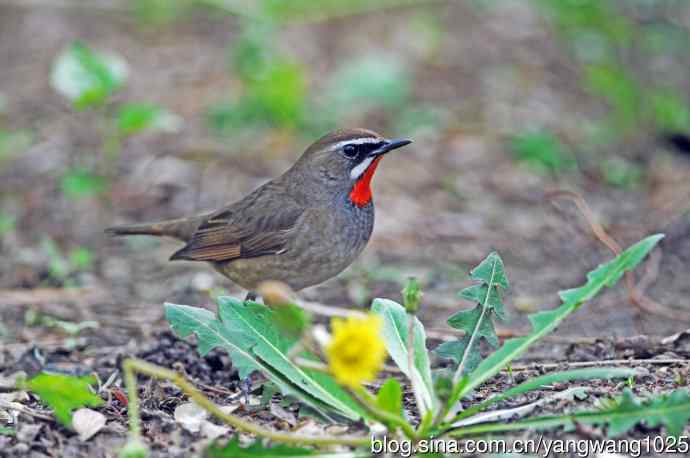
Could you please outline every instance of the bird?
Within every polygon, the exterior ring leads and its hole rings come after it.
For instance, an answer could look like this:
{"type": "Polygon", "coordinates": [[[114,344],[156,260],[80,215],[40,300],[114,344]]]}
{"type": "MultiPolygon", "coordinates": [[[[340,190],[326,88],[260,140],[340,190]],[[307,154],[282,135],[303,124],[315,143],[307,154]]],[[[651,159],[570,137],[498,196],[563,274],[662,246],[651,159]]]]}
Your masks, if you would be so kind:
{"type": "Polygon", "coordinates": [[[107,233],[116,236],[143,235],[173,237],[186,244],[171,255],[170,261],[182,260],[208,262],[221,274],[248,291],[247,300],[255,299],[258,285],[268,281],[282,282],[295,291],[319,284],[337,275],[351,264],[362,251],[370,239],[374,224],[374,204],[370,185],[375,172],[383,157],[390,152],[413,142],[408,139],[388,139],[373,131],[359,127],[330,132],[311,144],[287,171],[262,185],[246,196],[217,210],[194,216],[152,223],[117,226],[106,229],[107,233]]]}

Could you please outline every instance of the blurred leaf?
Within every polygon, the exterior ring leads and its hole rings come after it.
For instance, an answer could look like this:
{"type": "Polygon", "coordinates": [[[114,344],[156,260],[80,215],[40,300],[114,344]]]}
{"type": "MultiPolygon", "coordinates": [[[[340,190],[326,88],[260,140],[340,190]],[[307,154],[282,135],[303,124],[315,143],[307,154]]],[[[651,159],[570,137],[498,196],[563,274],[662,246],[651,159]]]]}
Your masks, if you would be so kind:
{"type": "Polygon", "coordinates": [[[16,217],[12,215],[8,214],[4,212],[0,212],[0,236],[4,235],[14,230],[16,225],[16,217]]]}
{"type": "Polygon", "coordinates": [[[107,182],[105,178],[94,174],[86,169],[80,168],[76,168],[67,172],[61,179],[61,188],[64,195],[74,199],[96,195],[105,191],[107,187],[107,182]]]}
{"type": "Polygon", "coordinates": [[[403,403],[402,396],[402,389],[400,384],[395,378],[389,378],[380,388],[377,394],[376,401],[379,407],[384,410],[398,416],[402,416],[402,407],[403,403]]]}
{"type": "Polygon", "coordinates": [[[70,274],[70,270],[69,263],[65,258],[57,245],[53,239],[45,237],[41,241],[41,249],[47,254],[49,261],[49,271],[52,278],[63,279],[70,274]]]}
{"type": "Polygon", "coordinates": [[[249,21],[245,23],[240,36],[234,43],[232,51],[232,70],[245,82],[253,80],[264,75],[266,71],[271,65],[272,60],[277,57],[274,49],[275,37],[273,24],[267,21],[249,21]]]}
{"type": "Polygon", "coordinates": [[[121,106],[116,116],[118,130],[122,135],[127,136],[149,129],[167,132],[174,132],[179,129],[181,122],[177,116],[160,107],[154,105],[141,103],[131,103],[121,106]]]}
{"type": "Polygon", "coordinates": [[[247,447],[242,447],[238,437],[234,437],[224,445],[220,445],[216,442],[212,443],[205,451],[204,456],[210,458],[263,458],[300,457],[313,456],[316,452],[308,449],[285,445],[277,445],[270,447],[266,447],[259,441],[255,441],[247,447]]]}
{"type": "Polygon", "coordinates": [[[635,28],[632,22],[618,11],[611,2],[602,0],[563,1],[541,0],[533,0],[555,25],[558,32],[563,34],[573,42],[586,31],[595,31],[601,34],[616,47],[627,48],[635,36],[635,28]]]}
{"type": "Polygon", "coordinates": [[[615,158],[605,159],[601,165],[601,169],[605,182],[611,185],[620,187],[629,188],[636,186],[641,182],[643,174],[643,170],[641,166],[635,164],[620,158],[613,157],[615,158]]]}
{"type": "Polygon", "coordinates": [[[642,90],[638,81],[621,67],[614,64],[604,64],[600,65],[588,65],[585,70],[585,84],[588,90],[607,101],[612,111],[611,115],[616,122],[617,128],[625,132],[636,126],[641,118],[641,100],[642,90]]]}
{"type": "Polygon", "coordinates": [[[0,129],[0,164],[5,161],[8,161],[13,159],[28,148],[32,141],[30,133],[25,131],[8,132],[0,129]]]}
{"type": "Polygon", "coordinates": [[[440,108],[429,106],[415,104],[415,106],[408,107],[396,112],[395,126],[394,130],[415,138],[426,133],[434,133],[443,128],[445,112],[440,108]]]}
{"type": "Polygon", "coordinates": [[[280,126],[294,126],[302,119],[305,101],[306,85],[302,67],[298,65],[285,62],[277,62],[268,69],[262,77],[251,82],[247,89],[247,94],[242,102],[254,108],[257,118],[264,117],[267,121],[280,126]]]}
{"type": "Polygon", "coordinates": [[[409,99],[411,91],[411,77],[401,63],[393,56],[377,54],[371,54],[345,61],[335,73],[328,85],[326,93],[328,100],[328,106],[333,107],[337,113],[347,112],[353,110],[360,112],[375,108],[395,108],[403,106],[409,99]]]}
{"type": "Polygon", "coordinates": [[[99,53],[92,50],[80,42],[76,42],[59,54],[53,66],[51,78],[51,83],[55,90],[73,102],[76,109],[83,109],[103,104],[112,94],[124,84],[128,74],[127,65],[122,58],[114,54],[99,53]]]}
{"type": "Polygon", "coordinates": [[[92,268],[93,258],[91,251],[83,247],[79,247],[74,249],[70,252],[69,259],[70,264],[75,270],[82,271],[92,268]]]}
{"type": "Polygon", "coordinates": [[[662,131],[669,131],[673,132],[678,131],[687,131],[690,127],[690,104],[682,94],[671,91],[656,91],[651,94],[650,98],[654,116],[654,121],[658,129],[662,131]]]}
{"type": "Polygon", "coordinates": [[[96,379],[92,376],[80,377],[71,376],[60,374],[41,373],[36,376],[27,382],[27,387],[34,393],[38,395],[45,404],[52,408],[57,419],[64,425],[69,427],[71,424],[71,412],[76,409],[82,407],[96,407],[103,403],[102,399],[91,391],[90,386],[96,383],[96,379]]]}
{"type": "Polygon", "coordinates": [[[15,429],[7,427],[1,426],[0,427],[0,436],[14,436],[17,434],[16,433],[15,429]]]}
{"type": "Polygon", "coordinates": [[[195,0],[129,0],[130,7],[133,13],[140,21],[156,25],[162,25],[167,24],[175,20],[197,1],[195,0]]]}
{"type": "Polygon", "coordinates": [[[554,173],[561,172],[571,168],[576,165],[573,155],[559,139],[550,131],[542,130],[521,133],[512,138],[510,144],[510,148],[516,160],[527,164],[538,172],[543,173],[549,172],[554,173]]]}

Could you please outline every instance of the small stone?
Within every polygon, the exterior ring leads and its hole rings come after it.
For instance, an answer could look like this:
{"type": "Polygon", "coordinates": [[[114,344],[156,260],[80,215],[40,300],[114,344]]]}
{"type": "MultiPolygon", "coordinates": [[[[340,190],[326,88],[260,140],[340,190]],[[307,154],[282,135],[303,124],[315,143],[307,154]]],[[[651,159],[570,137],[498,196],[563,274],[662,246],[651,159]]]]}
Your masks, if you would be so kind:
{"type": "Polygon", "coordinates": [[[189,401],[188,403],[184,403],[177,406],[174,412],[175,421],[179,423],[183,428],[192,433],[196,433],[200,431],[202,422],[206,420],[208,413],[195,403],[189,401]]]}
{"type": "Polygon", "coordinates": [[[101,413],[91,409],[85,408],[81,408],[74,412],[72,420],[72,426],[79,436],[81,441],[87,441],[101,430],[106,425],[106,417],[101,413]]]}

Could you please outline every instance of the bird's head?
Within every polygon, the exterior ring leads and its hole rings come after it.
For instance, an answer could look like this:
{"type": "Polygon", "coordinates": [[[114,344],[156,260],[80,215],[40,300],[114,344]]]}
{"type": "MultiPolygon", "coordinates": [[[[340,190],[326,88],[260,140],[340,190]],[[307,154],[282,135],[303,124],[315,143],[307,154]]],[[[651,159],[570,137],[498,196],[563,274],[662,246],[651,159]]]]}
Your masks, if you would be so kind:
{"type": "Polygon", "coordinates": [[[295,166],[301,169],[306,169],[311,177],[330,189],[341,190],[346,190],[352,203],[360,207],[366,206],[371,200],[370,182],[380,161],[386,153],[411,143],[413,141],[406,139],[390,140],[373,131],[358,128],[334,131],[324,136],[311,145],[304,153],[295,166]]]}

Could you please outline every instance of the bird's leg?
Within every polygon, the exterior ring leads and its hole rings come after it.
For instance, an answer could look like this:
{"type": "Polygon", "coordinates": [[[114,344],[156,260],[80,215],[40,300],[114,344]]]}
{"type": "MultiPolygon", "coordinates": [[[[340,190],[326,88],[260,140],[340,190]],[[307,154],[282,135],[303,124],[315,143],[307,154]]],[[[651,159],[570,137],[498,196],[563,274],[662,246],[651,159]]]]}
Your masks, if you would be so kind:
{"type": "MultiPolygon", "coordinates": [[[[248,375],[247,377],[240,381],[240,390],[244,398],[246,406],[249,406],[249,396],[251,389],[251,375],[248,375]]],[[[253,291],[248,291],[245,297],[244,302],[248,302],[249,301],[254,302],[257,298],[257,294],[253,291]]]]}
{"type": "Polygon", "coordinates": [[[247,377],[240,381],[240,385],[239,387],[242,394],[244,398],[245,404],[248,408],[249,404],[249,396],[251,389],[252,384],[251,383],[251,375],[248,375],[247,377]]]}

